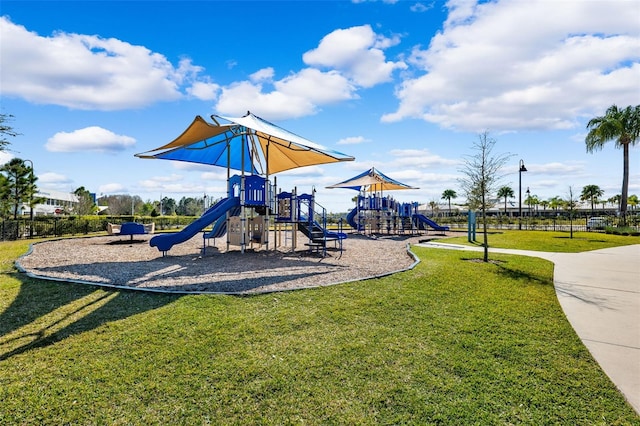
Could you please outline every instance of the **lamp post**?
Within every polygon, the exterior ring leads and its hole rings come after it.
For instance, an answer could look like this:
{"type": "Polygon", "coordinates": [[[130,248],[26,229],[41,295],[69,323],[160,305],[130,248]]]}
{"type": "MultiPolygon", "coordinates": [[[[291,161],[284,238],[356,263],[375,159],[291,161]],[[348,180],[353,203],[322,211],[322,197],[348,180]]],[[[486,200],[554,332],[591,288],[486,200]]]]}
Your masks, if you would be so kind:
{"type": "Polygon", "coordinates": [[[527,170],[522,159],[519,162],[519,215],[518,219],[519,223],[518,226],[520,231],[522,228],[521,220],[522,214],[522,190],[521,192],[522,185],[522,172],[526,172],[527,170]]]}

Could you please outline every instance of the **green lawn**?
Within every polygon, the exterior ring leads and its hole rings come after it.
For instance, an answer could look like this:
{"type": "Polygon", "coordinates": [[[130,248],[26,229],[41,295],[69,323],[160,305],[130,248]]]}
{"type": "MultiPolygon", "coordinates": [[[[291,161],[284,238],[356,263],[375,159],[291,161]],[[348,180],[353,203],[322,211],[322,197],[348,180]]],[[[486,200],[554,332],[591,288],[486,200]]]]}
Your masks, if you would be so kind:
{"type": "MultiPolygon", "coordinates": [[[[574,232],[572,239],[569,232],[539,231],[511,231],[507,230],[501,231],[489,230],[488,237],[489,247],[541,251],[574,253],[634,244],[640,244],[640,236],[625,236],[593,232],[574,232]]],[[[479,227],[476,231],[476,242],[469,243],[467,235],[444,239],[443,242],[476,246],[482,246],[483,240],[482,231],[479,227]]]]}
{"type": "Polygon", "coordinates": [[[101,290],[93,287],[33,280],[11,271],[11,262],[28,247],[26,243],[0,243],[1,276],[0,291],[0,424],[145,424],[270,424],[359,424],[484,424],[640,425],[640,420],[589,354],[564,317],[553,290],[551,262],[521,256],[491,255],[495,263],[477,263],[478,253],[413,247],[422,261],[414,270],[379,279],[315,289],[247,297],[217,296],[177,296],[101,290]]]}

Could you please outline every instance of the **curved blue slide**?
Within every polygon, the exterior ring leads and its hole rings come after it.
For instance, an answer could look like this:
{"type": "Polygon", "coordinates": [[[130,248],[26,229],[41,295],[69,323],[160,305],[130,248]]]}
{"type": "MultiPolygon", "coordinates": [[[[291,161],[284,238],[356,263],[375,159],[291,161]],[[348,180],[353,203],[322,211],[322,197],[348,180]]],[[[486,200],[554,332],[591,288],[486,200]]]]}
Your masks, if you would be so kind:
{"type": "Polygon", "coordinates": [[[355,218],[358,212],[358,208],[356,207],[350,212],[349,212],[346,218],[347,222],[352,228],[357,229],[358,229],[358,226],[355,220],[355,218]]]}
{"type": "Polygon", "coordinates": [[[175,233],[159,234],[150,239],[150,246],[155,247],[164,254],[175,245],[186,241],[191,238],[207,226],[217,220],[229,210],[239,205],[240,201],[238,197],[231,197],[222,199],[208,210],[198,219],[188,225],[180,231],[175,233]]]}
{"type": "MultiPolygon", "coordinates": [[[[227,220],[226,216],[222,216],[216,220],[212,228],[212,230],[204,234],[203,238],[209,239],[210,238],[219,238],[223,236],[226,232],[227,228],[227,220]]],[[[241,210],[240,205],[232,207],[229,211],[229,216],[236,216],[240,215],[241,210]]]]}
{"type": "Polygon", "coordinates": [[[412,216],[418,220],[418,221],[423,223],[429,226],[435,230],[438,231],[448,231],[450,227],[446,226],[441,226],[439,225],[435,222],[424,215],[422,214],[415,214],[412,216]]]}

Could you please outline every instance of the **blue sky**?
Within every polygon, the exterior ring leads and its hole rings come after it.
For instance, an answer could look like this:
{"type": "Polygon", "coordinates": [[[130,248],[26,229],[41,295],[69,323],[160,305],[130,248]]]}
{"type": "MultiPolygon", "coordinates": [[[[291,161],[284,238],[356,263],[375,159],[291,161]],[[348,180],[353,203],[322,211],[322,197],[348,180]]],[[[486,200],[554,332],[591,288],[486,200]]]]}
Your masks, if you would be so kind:
{"type": "MultiPolygon", "coordinates": [[[[355,157],[353,162],[307,167],[276,175],[279,188],[309,193],[315,187],[318,202],[332,212],[349,211],[355,191],[324,188],[374,167],[393,178],[420,189],[392,193],[398,201],[440,202],[443,190],[454,189],[463,203],[459,182],[464,157],[473,154],[472,145],[485,130],[496,140],[495,154],[511,154],[502,183],[518,191],[518,162],[522,158],[529,172],[522,174],[523,187],[540,198],[567,197],[570,185],[578,194],[584,185],[599,185],[607,198],[620,193],[622,178],[622,152],[611,144],[598,153],[585,153],[585,123],[611,105],[637,105],[640,98],[640,2],[628,0],[426,1],[45,1],[2,1],[0,8],[0,111],[16,116],[11,125],[22,135],[11,139],[11,152],[0,154],[1,164],[15,156],[33,161],[40,188],[72,191],[81,186],[99,195],[132,194],[152,201],[164,197],[224,195],[226,169],[160,160],[144,160],[133,156],[167,143],[179,135],[197,115],[241,116],[248,111],[315,142],[355,157]]],[[[640,194],[639,147],[631,149],[630,194],[640,194]]]]}

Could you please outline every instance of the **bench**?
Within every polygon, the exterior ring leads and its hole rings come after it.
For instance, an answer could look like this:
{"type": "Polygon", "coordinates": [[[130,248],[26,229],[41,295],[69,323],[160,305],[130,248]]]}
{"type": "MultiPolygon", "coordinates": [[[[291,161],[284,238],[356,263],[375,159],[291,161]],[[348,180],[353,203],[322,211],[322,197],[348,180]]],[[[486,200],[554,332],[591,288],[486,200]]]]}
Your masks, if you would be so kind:
{"type": "Polygon", "coordinates": [[[133,222],[126,222],[119,225],[115,224],[107,223],[107,233],[110,235],[129,235],[133,241],[133,235],[152,234],[155,232],[155,223],[148,224],[144,224],[133,222]]]}

